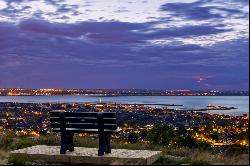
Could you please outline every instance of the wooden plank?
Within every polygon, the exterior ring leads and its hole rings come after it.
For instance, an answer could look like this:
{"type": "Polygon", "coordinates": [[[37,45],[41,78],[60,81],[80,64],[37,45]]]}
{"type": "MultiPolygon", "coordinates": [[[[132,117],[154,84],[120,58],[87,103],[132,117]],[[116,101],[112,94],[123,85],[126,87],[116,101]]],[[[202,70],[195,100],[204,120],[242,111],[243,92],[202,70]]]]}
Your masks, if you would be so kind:
{"type": "MultiPolygon", "coordinates": [[[[86,129],[70,128],[66,128],[66,132],[73,133],[89,133],[98,134],[98,129],[86,129]]],[[[104,129],[104,133],[111,134],[115,134],[121,131],[121,130],[118,129],[114,130],[104,129]]],[[[52,131],[55,132],[60,132],[60,128],[52,128],[52,131]]]]}
{"type": "MultiPolygon", "coordinates": [[[[68,123],[66,122],[75,123],[83,123],[81,122],[88,123],[97,123],[97,118],[91,117],[65,117],[65,122],[68,123]]],[[[117,122],[116,123],[116,118],[104,118],[103,120],[105,124],[116,124],[117,122]]],[[[60,122],[60,118],[58,117],[50,117],[50,121],[51,123],[56,122],[60,122]]]]}
{"type": "MultiPolygon", "coordinates": [[[[105,118],[114,118],[116,117],[116,113],[114,112],[63,112],[65,117],[97,117],[97,116],[98,113],[102,113],[104,119],[105,118]]],[[[50,112],[50,116],[53,117],[59,117],[59,114],[62,112],[50,112]]]]}
{"type": "MultiPolygon", "coordinates": [[[[71,128],[86,129],[98,129],[98,123],[66,123],[66,128],[71,128]]],[[[117,125],[115,124],[104,124],[103,128],[106,129],[114,130],[117,129],[117,125]]],[[[60,128],[61,124],[59,123],[51,123],[50,126],[52,128],[60,128]]]]}

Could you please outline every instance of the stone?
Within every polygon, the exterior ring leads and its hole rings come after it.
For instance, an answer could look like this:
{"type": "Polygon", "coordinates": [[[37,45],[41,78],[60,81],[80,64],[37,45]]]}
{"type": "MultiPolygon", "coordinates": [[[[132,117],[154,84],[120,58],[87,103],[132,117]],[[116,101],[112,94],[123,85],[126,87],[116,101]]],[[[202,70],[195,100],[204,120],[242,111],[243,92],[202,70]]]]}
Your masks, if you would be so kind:
{"type": "Polygon", "coordinates": [[[12,156],[17,156],[21,157],[22,156],[27,157],[31,160],[41,160],[46,161],[50,163],[65,163],[80,164],[84,163],[91,164],[99,164],[122,165],[150,165],[154,162],[160,157],[162,153],[161,151],[141,150],[114,149],[112,149],[112,153],[102,156],[98,156],[97,152],[98,150],[97,148],[75,147],[75,151],[71,152],[66,151],[66,154],[60,154],[60,146],[54,146],[38,145],[36,146],[30,147],[13,151],[11,153],[12,156]]]}

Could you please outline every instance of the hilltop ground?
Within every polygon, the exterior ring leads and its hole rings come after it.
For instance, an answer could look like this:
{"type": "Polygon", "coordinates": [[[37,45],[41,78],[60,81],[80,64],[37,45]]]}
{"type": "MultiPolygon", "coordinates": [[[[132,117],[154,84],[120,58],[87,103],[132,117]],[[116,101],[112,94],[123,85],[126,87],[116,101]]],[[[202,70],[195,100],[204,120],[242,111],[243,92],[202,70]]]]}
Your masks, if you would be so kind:
{"type": "MultiPolygon", "coordinates": [[[[232,153],[228,154],[209,150],[196,149],[192,149],[185,147],[165,147],[153,145],[141,144],[126,144],[119,142],[112,142],[112,148],[132,149],[136,149],[140,150],[144,149],[153,150],[159,150],[163,151],[163,156],[157,160],[154,164],[156,165],[181,164],[204,165],[215,164],[220,164],[241,165],[249,165],[249,154],[237,153],[232,153]]],[[[21,158],[18,159],[9,157],[9,151],[13,150],[27,147],[39,144],[42,145],[59,145],[60,140],[58,136],[53,135],[48,136],[42,136],[36,139],[26,138],[15,138],[8,136],[0,136],[0,148],[1,146],[0,155],[0,165],[7,164],[33,164],[30,162],[27,159],[21,158]]],[[[75,146],[84,147],[97,147],[98,143],[96,139],[92,139],[84,137],[75,137],[75,146]]]]}

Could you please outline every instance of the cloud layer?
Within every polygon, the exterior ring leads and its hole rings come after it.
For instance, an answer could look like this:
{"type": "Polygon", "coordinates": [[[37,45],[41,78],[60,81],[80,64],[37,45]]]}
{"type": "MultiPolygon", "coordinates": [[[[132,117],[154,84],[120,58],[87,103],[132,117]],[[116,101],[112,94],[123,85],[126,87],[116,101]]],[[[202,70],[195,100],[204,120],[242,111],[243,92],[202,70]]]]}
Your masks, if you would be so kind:
{"type": "Polygon", "coordinates": [[[101,0],[85,1],[60,1],[54,0],[32,1],[0,0],[0,87],[51,87],[74,88],[139,88],[162,89],[248,89],[249,29],[249,21],[248,0],[229,0],[224,2],[217,0],[203,0],[197,1],[191,0],[183,2],[176,0],[160,0],[156,2],[147,0],[138,1],[116,0],[105,2],[101,0]]]}

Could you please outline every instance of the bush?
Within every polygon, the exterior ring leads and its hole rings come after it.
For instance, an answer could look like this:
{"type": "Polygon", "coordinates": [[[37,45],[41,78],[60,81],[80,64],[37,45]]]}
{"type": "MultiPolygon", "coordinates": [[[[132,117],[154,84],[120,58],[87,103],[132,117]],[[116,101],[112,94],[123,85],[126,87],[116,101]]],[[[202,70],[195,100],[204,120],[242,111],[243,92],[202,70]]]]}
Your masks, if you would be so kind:
{"type": "Polygon", "coordinates": [[[14,140],[14,136],[10,135],[1,135],[0,138],[0,147],[4,149],[7,149],[8,148],[13,144],[14,140]]]}
{"type": "Polygon", "coordinates": [[[127,141],[132,144],[138,143],[139,141],[139,135],[136,133],[129,133],[128,136],[127,141]]]}
{"type": "Polygon", "coordinates": [[[58,146],[60,145],[60,137],[58,137],[54,135],[50,135],[46,136],[40,136],[38,140],[36,140],[37,144],[40,145],[56,146],[58,146]]]}
{"type": "Polygon", "coordinates": [[[177,138],[177,133],[174,129],[174,128],[166,124],[155,124],[153,128],[149,132],[147,136],[147,138],[151,144],[156,144],[166,146],[170,144],[173,140],[177,138]]]}
{"type": "Polygon", "coordinates": [[[28,160],[28,158],[27,157],[19,156],[11,156],[10,158],[9,156],[8,163],[8,164],[15,165],[26,165],[28,160]]]}
{"type": "Polygon", "coordinates": [[[211,145],[209,143],[201,141],[197,141],[196,144],[196,146],[194,146],[200,149],[207,150],[211,148],[211,145]]]}
{"type": "Polygon", "coordinates": [[[192,152],[194,150],[187,147],[176,147],[170,146],[170,147],[163,149],[163,153],[169,155],[177,156],[186,157],[190,155],[192,152]]]}
{"type": "Polygon", "coordinates": [[[174,157],[161,156],[158,160],[153,163],[153,165],[176,165],[185,164],[189,162],[189,159],[186,158],[182,159],[172,158],[174,157]]]}
{"type": "Polygon", "coordinates": [[[180,145],[191,148],[196,147],[196,140],[191,136],[189,135],[183,138],[180,138],[180,145]]]}
{"type": "Polygon", "coordinates": [[[21,139],[14,145],[14,149],[20,149],[30,147],[36,145],[36,143],[34,141],[26,139],[21,139]]]}
{"type": "Polygon", "coordinates": [[[204,160],[195,160],[191,162],[191,165],[210,165],[212,164],[208,161],[204,160]]]}

